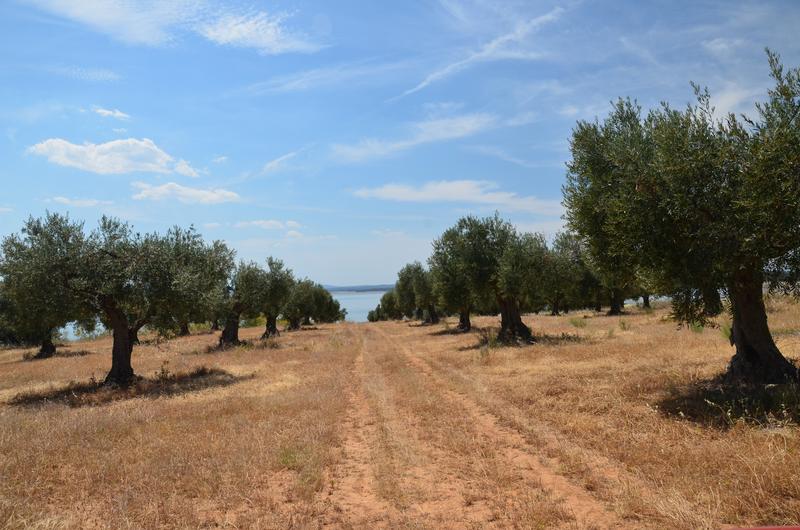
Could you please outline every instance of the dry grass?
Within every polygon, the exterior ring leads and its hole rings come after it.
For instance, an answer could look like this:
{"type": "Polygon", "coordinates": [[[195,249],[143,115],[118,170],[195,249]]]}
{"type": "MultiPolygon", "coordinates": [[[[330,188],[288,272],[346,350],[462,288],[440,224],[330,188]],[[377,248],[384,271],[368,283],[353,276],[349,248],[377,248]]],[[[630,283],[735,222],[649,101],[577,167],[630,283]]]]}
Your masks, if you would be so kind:
{"type": "MultiPolygon", "coordinates": [[[[249,344],[217,352],[215,333],[146,343],[134,352],[134,368],[146,378],[127,391],[100,389],[90,378],[102,378],[110,363],[110,339],[104,338],[69,345],[63,349],[87,353],[24,363],[22,350],[0,349],[0,527],[21,528],[187,528],[225,526],[244,528],[331,527],[432,528],[717,528],[723,525],[800,524],[800,434],[797,389],[772,387],[750,395],[712,383],[733,352],[719,328],[677,329],[661,309],[612,317],[583,313],[560,316],[527,316],[539,341],[531,346],[502,347],[478,330],[468,334],[446,332],[446,326],[417,326],[395,323],[329,325],[260,342],[260,327],[242,331],[249,344]]],[[[800,307],[783,300],[771,300],[769,317],[780,347],[789,355],[800,352],[800,307]]],[[[496,319],[480,317],[473,320],[482,329],[497,325],[496,319]]]]}

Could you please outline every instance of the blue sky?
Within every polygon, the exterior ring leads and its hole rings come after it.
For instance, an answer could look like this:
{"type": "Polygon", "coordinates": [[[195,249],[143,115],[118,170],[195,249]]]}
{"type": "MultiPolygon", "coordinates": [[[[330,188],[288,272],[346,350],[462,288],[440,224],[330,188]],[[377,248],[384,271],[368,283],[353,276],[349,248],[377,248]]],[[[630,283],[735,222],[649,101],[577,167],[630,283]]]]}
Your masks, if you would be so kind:
{"type": "Polygon", "coordinates": [[[633,96],[646,108],[667,100],[679,106],[691,99],[690,79],[710,88],[718,112],[749,112],[769,85],[764,46],[777,50],[788,66],[800,65],[800,2],[658,1],[653,2],[434,0],[399,2],[219,2],[212,0],[147,1],[13,0],[0,3],[0,203],[0,234],[16,231],[28,215],[60,210],[93,226],[103,213],[128,220],[140,231],[163,230],[173,224],[194,225],[209,239],[224,239],[244,260],[278,256],[298,273],[328,284],[389,283],[403,263],[428,257],[431,239],[467,212],[485,216],[497,210],[521,229],[553,234],[562,225],[560,199],[570,131],[577,120],[602,116],[617,96],[633,96]]]}

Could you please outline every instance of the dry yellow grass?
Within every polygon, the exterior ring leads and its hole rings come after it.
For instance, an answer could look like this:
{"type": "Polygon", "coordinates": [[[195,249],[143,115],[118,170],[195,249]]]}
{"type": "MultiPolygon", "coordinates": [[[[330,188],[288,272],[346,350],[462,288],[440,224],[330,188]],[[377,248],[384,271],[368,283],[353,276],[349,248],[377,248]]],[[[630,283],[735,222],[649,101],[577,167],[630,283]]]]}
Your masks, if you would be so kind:
{"type": "MultiPolygon", "coordinates": [[[[50,393],[104,374],[110,360],[108,338],[69,346],[87,355],[22,362],[22,350],[0,350],[0,524],[12,528],[157,528],[234,527],[239,528],[334,527],[357,528],[719,528],[725,525],[800,524],[800,432],[791,414],[738,420],[741,410],[729,417],[693,394],[701,383],[723,370],[732,350],[718,329],[676,329],[661,310],[609,317],[587,313],[525,317],[542,340],[526,347],[480,347],[480,333],[449,334],[444,327],[402,323],[340,324],[283,335],[276,342],[205,354],[216,336],[200,335],[141,346],[134,352],[134,366],[141,375],[162,377],[123,399],[83,398],[42,404],[13,404],[16,395],[50,393]],[[189,373],[201,366],[225,371],[187,385],[166,373],[189,373]]],[[[770,320],[780,346],[788,354],[800,353],[800,307],[785,301],[773,304],[770,320]]],[[[496,326],[496,318],[475,318],[478,327],[496,326]]],[[[261,330],[244,330],[243,337],[254,339],[261,330]]]]}

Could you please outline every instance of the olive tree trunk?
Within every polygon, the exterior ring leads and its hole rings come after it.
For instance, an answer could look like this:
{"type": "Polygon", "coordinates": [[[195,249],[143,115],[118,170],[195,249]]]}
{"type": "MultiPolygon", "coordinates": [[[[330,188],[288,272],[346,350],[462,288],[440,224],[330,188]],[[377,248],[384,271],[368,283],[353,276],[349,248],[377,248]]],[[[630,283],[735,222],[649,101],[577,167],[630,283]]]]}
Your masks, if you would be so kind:
{"type": "Polygon", "coordinates": [[[277,327],[277,317],[273,315],[266,315],[266,323],[265,330],[261,338],[266,339],[271,337],[280,335],[279,331],[277,327]]]}
{"type": "Polygon", "coordinates": [[[465,309],[459,312],[459,319],[458,330],[463,332],[467,332],[471,330],[470,309],[465,309]]]}
{"type": "Polygon", "coordinates": [[[551,310],[550,315],[553,316],[558,316],[560,313],[560,306],[559,299],[557,298],[552,301],[551,306],[551,310]]]}
{"type": "Polygon", "coordinates": [[[112,367],[105,379],[105,384],[110,385],[127,386],[134,377],[131,361],[133,346],[132,338],[137,333],[129,328],[125,319],[117,316],[111,321],[112,327],[113,344],[112,347],[112,367]]]}
{"type": "Polygon", "coordinates": [[[730,381],[765,384],[790,382],[798,380],[798,372],[796,367],[784,357],[775,344],[768,327],[763,297],[763,275],[759,269],[742,270],[736,275],[729,289],[733,316],[731,343],[737,349],[730,362],[726,378],[730,381]]]}
{"type": "Polygon", "coordinates": [[[648,309],[652,308],[651,307],[650,300],[650,295],[648,294],[643,294],[642,297],[642,302],[643,308],[648,309]]]}
{"type": "Polygon", "coordinates": [[[50,334],[44,339],[43,339],[39,350],[34,357],[37,359],[44,359],[49,358],[54,356],[56,352],[56,347],[52,340],[52,335],[50,334]]]}
{"type": "Polygon", "coordinates": [[[716,287],[703,289],[702,295],[704,315],[710,317],[716,316],[722,313],[723,308],[719,291],[716,287]]]}
{"type": "Polygon", "coordinates": [[[236,312],[233,312],[226,317],[224,327],[220,336],[219,343],[219,347],[234,346],[239,345],[240,341],[238,336],[240,321],[240,313],[236,312]]]}
{"type": "Polygon", "coordinates": [[[183,321],[180,323],[180,327],[178,335],[181,336],[188,336],[191,334],[188,321],[183,321]]]}
{"type": "Polygon", "coordinates": [[[612,289],[610,297],[610,308],[607,314],[610,315],[618,315],[622,314],[623,305],[623,301],[621,293],[618,289],[612,289]]]}
{"type": "Polygon", "coordinates": [[[215,319],[212,320],[210,329],[212,330],[210,331],[216,331],[220,329],[219,321],[220,320],[215,318],[215,319]]]}
{"type": "Polygon", "coordinates": [[[506,299],[500,299],[498,303],[501,313],[501,328],[498,335],[498,339],[505,342],[533,342],[533,337],[530,329],[522,321],[518,304],[516,300],[506,299]]]}
{"type": "Polygon", "coordinates": [[[430,304],[425,312],[426,314],[425,323],[434,324],[438,324],[440,320],[438,313],[437,313],[434,305],[430,304]]]}

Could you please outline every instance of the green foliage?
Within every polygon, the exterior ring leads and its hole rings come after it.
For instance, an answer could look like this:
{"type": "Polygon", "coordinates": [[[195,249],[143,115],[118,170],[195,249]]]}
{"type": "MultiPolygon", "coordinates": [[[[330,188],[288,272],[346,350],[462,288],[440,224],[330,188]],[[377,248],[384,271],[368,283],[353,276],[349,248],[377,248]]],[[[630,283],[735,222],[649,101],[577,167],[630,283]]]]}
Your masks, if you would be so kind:
{"type": "Polygon", "coordinates": [[[474,296],[467,272],[468,267],[466,247],[466,239],[463,232],[459,231],[456,226],[448,229],[437,239],[433,243],[433,252],[428,262],[432,279],[434,293],[439,306],[449,313],[462,312],[468,313],[473,305],[474,296]]]}
{"type": "Polygon", "coordinates": [[[587,325],[586,318],[575,317],[569,319],[570,324],[577,328],[585,328],[587,325]]]}
{"type": "Polygon", "coordinates": [[[288,321],[288,329],[299,329],[303,323],[312,321],[320,323],[327,322],[334,322],[346,319],[346,312],[325,288],[307,279],[295,283],[292,288],[283,310],[283,315],[288,321]]]}

